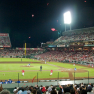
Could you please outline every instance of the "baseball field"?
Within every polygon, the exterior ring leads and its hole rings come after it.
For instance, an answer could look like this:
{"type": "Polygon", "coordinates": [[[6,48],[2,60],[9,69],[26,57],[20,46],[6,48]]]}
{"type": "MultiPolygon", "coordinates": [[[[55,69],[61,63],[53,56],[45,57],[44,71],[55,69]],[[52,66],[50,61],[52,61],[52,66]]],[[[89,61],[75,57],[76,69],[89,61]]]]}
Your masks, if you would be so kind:
{"type": "Polygon", "coordinates": [[[11,79],[15,81],[19,80],[18,79],[18,75],[19,73],[19,78],[21,81],[25,81],[23,80],[31,82],[34,77],[35,77],[35,82],[37,78],[37,73],[38,75],[38,80],[48,80],[53,79],[51,80],[58,79],[59,76],[59,79],[69,79],[73,80],[74,78],[74,71],[75,73],[75,79],[86,78],[88,78],[88,71],[89,73],[89,78],[94,78],[94,68],[87,66],[81,65],[77,65],[73,66],[73,64],[68,63],[52,62],[46,62],[46,65],[45,62],[37,60],[30,59],[26,58],[23,58],[21,61],[21,58],[0,58],[0,80],[6,80],[11,79]],[[22,76],[22,72],[23,68],[25,72],[25,74],[26,75],[22,76]],[[51,77],[50,74],[50,70],[53,70],[53,74],[51,77]],[[40,67],[42,64],[42,72],[40,71],[40,67]],[[30,64],[30,67],[26,66],[29,64],[30,64]],[[76,68],[76,71],[73,69],[76,68]]]}

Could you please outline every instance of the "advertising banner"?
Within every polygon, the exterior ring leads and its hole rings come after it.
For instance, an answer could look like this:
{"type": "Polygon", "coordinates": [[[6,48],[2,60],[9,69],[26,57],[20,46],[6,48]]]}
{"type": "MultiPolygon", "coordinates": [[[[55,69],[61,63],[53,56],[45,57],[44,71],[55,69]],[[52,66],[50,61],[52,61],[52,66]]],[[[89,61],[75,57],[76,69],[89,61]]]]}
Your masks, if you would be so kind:
{"type": "Polygon", "coordinates": [[[48,47],[58,47],[55,45],[48,45],[48,47]]]}
{"type": "Polygon", "coordinates": [[[8,36],[8,34],[6,33],[0,33],[0,36],[8,36]]]}
{"type": "Polygon", "coordinates": [[[83,45],[86,46],[94,46],[94,44],[89,45],[91,44],[87,45],[83,45]]]}
{"type": "Polygon", "coordinates": [[[65,47],[65,45],[57,45],[57,47],[65,47]]]}

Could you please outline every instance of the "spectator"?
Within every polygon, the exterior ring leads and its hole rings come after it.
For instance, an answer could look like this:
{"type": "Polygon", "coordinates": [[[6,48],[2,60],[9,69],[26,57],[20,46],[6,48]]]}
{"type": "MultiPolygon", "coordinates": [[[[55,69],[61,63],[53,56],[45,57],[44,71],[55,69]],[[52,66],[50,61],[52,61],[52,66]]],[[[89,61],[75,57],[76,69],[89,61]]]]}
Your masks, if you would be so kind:
{"type": "Polygon", "coordinates": [[[1,94],[9,94],[11,93],[7,90],[2,90],[0,93],[1,94]]]}
{"type": "Polygon", "coordinates": [[[2,85],[1,83],[0,92],[3,90],[2,85]]]}

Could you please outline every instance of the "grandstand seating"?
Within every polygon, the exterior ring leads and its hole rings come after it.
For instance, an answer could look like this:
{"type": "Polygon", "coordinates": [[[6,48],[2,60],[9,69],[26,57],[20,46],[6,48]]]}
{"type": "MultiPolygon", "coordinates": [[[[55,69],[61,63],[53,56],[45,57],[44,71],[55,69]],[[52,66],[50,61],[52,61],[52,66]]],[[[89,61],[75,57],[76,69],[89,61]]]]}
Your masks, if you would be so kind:
{"type": "Polygon", "coordinates": [[[80,34],[78,35],[66,36],[62,36],[57,40],[56,41],[58,41],[58,40],[61,41],[65,41],[66,43],[66,39],[68,41],[77,41],[80,40],[78,41],[82,40],[80,41],[85,40],[94,40],[94,35],[90,34],[89,35],[87,34],[82,34],[84,35],[80,34]]]}
{"type": "Polygon", "coordinates": [[[70,62],[75,61],[73,60],[80,62],[78,61],[90,62],[94,62],[94,59],[93,52],[83,51],[78,52],[74,51],[48,51],[48,52],[38,55],[34,56],[37,58],[49,60],[54,61],[61,61],[59,62],[67,60],[70,62]]]}
{"type": "Polygon", "coordinates": [[[11,42],[10,41],[9,34],[7,33],[0,33],[0,47],[11,47],[11,42]]]}
{"type": "MultiPolygon", "coordinates": [[[[90,28],[78,29],[75,30],[63,32],[63,35],[54,41],[52,45],[56,45],[61,44],[68,45],[72,42],[81,42],[85,41],[83,42],[88,41],[94,41],[94,27],[90,28]],[[93,30],[92,31],[92,29],[93,29],[93,30]]],[[[93,46],[94,42],[91,43],[93,46]]],[[[83,44],[85,44],[84,42],[83,44]]]]}
{"type": "MultiPolygon", "coordinates": [[[[23,56],[25,51],[23,50],[10,49],[0,49],[0,57],[10,57],[10,56],[14,57],[19,56],[23,56]]],[[[35,53],[39,53],[43,51],[37,50],[27,50],[26,53],[26,55],[30,55],[35,53]]]]}

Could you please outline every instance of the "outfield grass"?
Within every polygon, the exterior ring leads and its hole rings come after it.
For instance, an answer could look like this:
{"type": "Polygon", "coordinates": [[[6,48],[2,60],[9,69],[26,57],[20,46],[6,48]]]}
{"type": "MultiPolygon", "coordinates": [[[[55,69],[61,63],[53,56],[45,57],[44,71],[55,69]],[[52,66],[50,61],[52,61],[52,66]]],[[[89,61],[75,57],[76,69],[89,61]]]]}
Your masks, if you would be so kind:
{"type": "Polygon", "coordinates": [[[0,58],[0,62],[37,62],[41,62],[39,60],[35,60],[26,58],[22,58],[22,61],[21,60],[21,58],[0,58]]]}
{"type": "Polygon", "coordinates": [[[76,67],[76,69],[85,68],[87,67],[81,66],[77,66],[79,65],[73,66],[73,64],[65,63],[53,62],[47,62],[47,63],[55,65],[66,68],[70,69],[68,68],[72,69],[76,67]]]}

